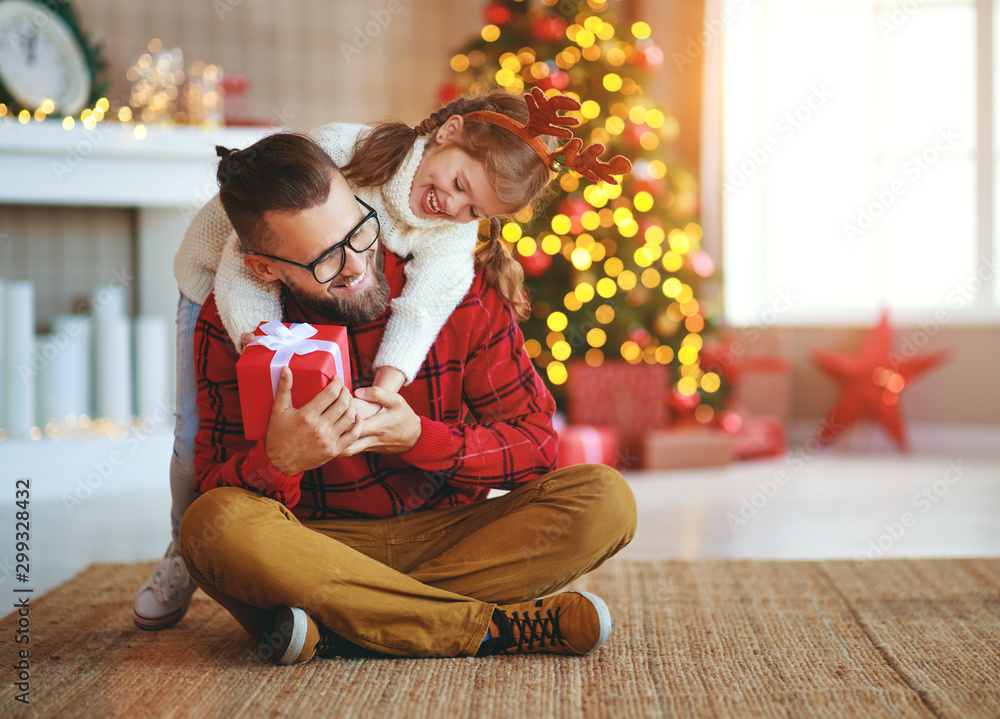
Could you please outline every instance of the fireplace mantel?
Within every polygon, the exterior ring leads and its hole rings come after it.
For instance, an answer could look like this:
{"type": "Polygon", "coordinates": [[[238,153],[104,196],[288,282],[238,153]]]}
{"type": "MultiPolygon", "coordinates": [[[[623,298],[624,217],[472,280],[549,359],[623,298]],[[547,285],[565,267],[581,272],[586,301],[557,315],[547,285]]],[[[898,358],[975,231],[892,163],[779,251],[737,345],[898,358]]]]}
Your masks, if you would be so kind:
{"type": "Polygon", "coordinates": [[[66,130],[58,120],[33,121],[23,124],[10,117],[0,121],[0,203],[143,208],[187,208],[200,205],[215,193],[214,167],[217,159],[213,146],[246,147],[275,129],[266,127],[208,129],[192,126],[148,126],[144,139],[137,139],[130,124],[104,121],[89,131],[80,123],[66,130]]]}
{"type": "Polygon", "coordinates": [[[147,126],[144,138],[136,139],[134,125],[107,121],[88,131],[81,123],[67,130],[59,120],[31,121],[24,124],[10,117],[0,118],[0,204],[123,208],[135,210],[136,312],[173,318],[178,294],[172,274],[173,257],[193,214],[217,192],[215,145],[243,148],[277,129],[267,127],[210,129],[194,126],[147,126]]]}

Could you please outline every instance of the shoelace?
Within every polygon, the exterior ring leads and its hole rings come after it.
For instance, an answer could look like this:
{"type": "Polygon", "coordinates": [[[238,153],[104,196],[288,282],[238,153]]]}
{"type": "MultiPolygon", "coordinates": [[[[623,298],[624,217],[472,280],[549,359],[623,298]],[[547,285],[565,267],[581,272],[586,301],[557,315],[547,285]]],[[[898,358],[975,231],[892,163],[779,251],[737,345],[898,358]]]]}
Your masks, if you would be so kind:
{"type": "Polygon", "coordinates": [[[555,610],[545,609],[546,616],[542,617],[542,612],[537,609],[533,612],[526,611],[520,612],[513,612],[509,618],[511,628],[517,636],[516,651],[521,651],[526,642],[528,651],[533,649],[537,640],[539,647],[544,648],[546,639],[550,642],[548,646],[554,647],[558,644],[565,644],[559,623],[561,608],[556,606],[555,610]],[[534,614],[533,619],[529,614],[534,614]]]}
{"type": "Polygon", "coordinates": [[[156,598],[160,603],[165,604],[180,596],[190,585],[193,581],[188,574],[182,558],[179,554],[171,554],[164,558],[155,569],[148,584],[152,589],[156,598]]]}
{"type": "Polygon", "coordinates": [[[336,635],[323,625],[319,625],[320,638],[316,646],[316,656],[326,658],[334,654],[336,647],[336,635]]]}

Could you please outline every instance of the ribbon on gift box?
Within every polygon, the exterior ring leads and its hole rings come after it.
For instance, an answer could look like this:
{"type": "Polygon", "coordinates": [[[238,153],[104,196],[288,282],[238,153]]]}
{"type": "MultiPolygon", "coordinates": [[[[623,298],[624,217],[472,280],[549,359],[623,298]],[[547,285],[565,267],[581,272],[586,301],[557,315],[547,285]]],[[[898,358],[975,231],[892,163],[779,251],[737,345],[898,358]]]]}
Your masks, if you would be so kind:
{"type": "Polygon", "coordinates": [[[250,345],[260,345],[275,352],[270,364],[272,395],[276,395],[277,386],[282,368],[289,365],[295,355],[304,355],[319,351],[327,352],[333,355],[338,377],[344,377],[342,355],[339,346],[334,342],[315,339],[311,339],[319,331],[309,323],[294,323],[289,328],[280,322],[274,321],[261,324],[259,328],[265,334],[256,336],[250,345]]]}

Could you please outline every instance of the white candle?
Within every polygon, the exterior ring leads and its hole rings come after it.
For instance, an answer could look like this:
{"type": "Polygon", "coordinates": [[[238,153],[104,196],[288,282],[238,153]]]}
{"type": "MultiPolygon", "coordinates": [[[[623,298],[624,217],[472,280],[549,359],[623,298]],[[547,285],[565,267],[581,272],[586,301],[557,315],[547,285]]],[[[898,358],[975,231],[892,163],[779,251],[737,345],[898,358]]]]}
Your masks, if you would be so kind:
{"type": "Polygon", "coordinates": [[[10,437],[27,438],[34,423],[35,393],[35,372],[32,361],[34,350],[34,295],[32,283],[25,281],[5,282],[4,321],[6,368],[6,385],[5,390],[7,431],[10,437]]]}
{"type": "Polygon", "coordinates": [[[131,324],[128,318],[123,316],[97,316],[94,321],[94,335],[95,415],[123,425],[130,421],[132,414],[131,324]]]}
{"type": "Polygon", "coordinates": [[[135,366],[137,415],[151,417],[170,405],[168,394],[168,368],[169,364],[168,347],[168,329],[166,320],[162,317],[149,315],[137,317],[135,321],[135,366]]]}
{"type": "Polygon", "coordinates": [[[69,412],[67,408],[67,387],[71,379],[71,374],[67,371],[69,358],[64,347],[61,347],[54,335],[35,337],[34,363],[38,373],[36,380],[36,405],[35,414],[37,426],[43,427],[50,422],[62,423],[69,412]]]}
{"type": "Polygon", "coordinates": [[[92,312],[95,317],[122,317],[126,315],[127,300],[124,287],[120,284],[107,284],[96,287],[91,297],[92,312]]]}
{"type": "MultiPolygon", "coordinates": [[[[93,408],[91,400],[91,350],[92,320],[89,316],[79,315],[57,315],[53,320],[53,340],[66,356],[65,372],[68,380],[64,383],[66,415],[77,417],[81,415],[93,416],[93,408]]],[[[56,416],[56,422],[66,422],[66,416],[56,416]]]]}

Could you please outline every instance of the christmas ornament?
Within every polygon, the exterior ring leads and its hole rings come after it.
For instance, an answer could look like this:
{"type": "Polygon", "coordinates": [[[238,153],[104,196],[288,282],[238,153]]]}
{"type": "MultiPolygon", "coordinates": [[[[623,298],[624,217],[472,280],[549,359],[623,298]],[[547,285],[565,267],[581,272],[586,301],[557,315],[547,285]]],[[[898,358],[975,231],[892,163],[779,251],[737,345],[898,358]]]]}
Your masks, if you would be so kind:
{"type": "Polygon", "coordinates": [[[543,276],[552,265],[552,257],[540,249],[530,256],[526,257],[518,255],[519,262],[522,266],[527,277],[533,279],[537,279],[543,276]]]}
{"type": "Polygon", "coordinates": [[[627,123],[622,135],[628,147],[634,151],[640,148],[640,141],[642,134],[648,130],[647,126],[629,122],[627,123]]]}
{"type": "Polygon", "coordinates": [[[582,215],[592,207],[581,197],[574,195],[565,197],[559,206],[559,213],[566,215],[571,221],[570,234],[578,235],[584,232],[584,228],[581,221],[582,215]]]}
{"type": "Polygon", "coordinates": [[[696,409],[701,403],[700,395],[696,393],[692,395],[684,395],[675,388],[667,392],[667,405],[671,408],[674,422],[678,424],[697,424],[694,414],[696,409]]]}
{"type": "Polygon", "coordinates": [[[437,97],[438,103],[442,105],[448,105],[461,95],[461,91],[454,83],[445,83],[438,88],[437,97]]]}
{"type": "Polygon", "coordinates": [[[485,17],[487,22],[499,26],[505,25],[510,22],[512,15],[510,10],[501,3],[491,3],[485,10],[485,17]]]}
{"type": "Polygon", "coordinates": [[[661,49],[655,46],[650,45],[642,48],[639,48],[633,59],[633,65],[639,69],[648,71],[654,69],[660,65],[663,59],[663,54],[661,49]]]}
{"type": "Polygon", "coordinates": [[[564,37],[566,29],[566,23],[558,18],[546,14],[539,17],[531,26],[532,35],[536,41],[543,43],[557,42],[564,37]]]}
{"type": "Polygon", "coordinates": [[[561,91],[566,89],[569,84],[569,76],[564,72],[560,70],[540,80],[537,84],[539,88],[546,91],[552,89],[561,91]]]}
{"type": "Polygon", "coordinates": [[[892,329],[890,325],[888,312],[884,311],[878,324],[870,331],[857,355],[853,357],[826,350],[815,350],[812,360],[841,385],[842,393],[836,405],[817,431],[816,439],[826,445],[843,431],[862,419],[869,419],[883,427],[890,435],[901,450],[909,450],[909,445],[899,406],[899,395],[905,387],[917,377],[944,361],[945,353],[940,352],[904,357],[893,352],[892,329]]]}

